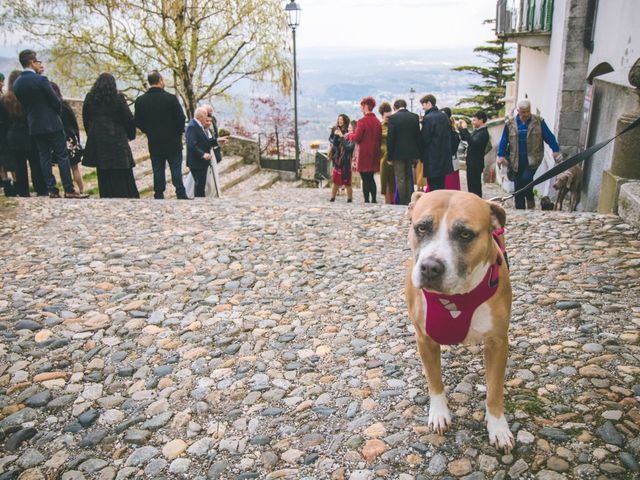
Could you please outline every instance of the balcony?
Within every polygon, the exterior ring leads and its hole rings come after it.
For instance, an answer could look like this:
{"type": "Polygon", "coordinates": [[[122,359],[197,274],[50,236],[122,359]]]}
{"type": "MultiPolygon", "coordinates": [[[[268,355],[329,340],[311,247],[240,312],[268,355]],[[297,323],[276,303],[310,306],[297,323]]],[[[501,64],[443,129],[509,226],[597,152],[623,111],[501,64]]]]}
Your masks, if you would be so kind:
{"type": "Polygon", "coordinates": [[[549,52],[553,15],[553,0],[498,0],[496,16],[496,32],[498,37],[508,42],[518,43],[523,46],[549,52]]]}

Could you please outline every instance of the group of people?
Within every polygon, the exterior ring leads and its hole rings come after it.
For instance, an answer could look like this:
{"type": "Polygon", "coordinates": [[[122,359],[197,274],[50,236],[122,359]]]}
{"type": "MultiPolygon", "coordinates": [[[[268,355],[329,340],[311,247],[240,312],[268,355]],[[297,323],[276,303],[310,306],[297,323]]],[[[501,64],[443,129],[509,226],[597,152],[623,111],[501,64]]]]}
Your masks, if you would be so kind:
{"type": "Polygon", "coordinates": [[[101,73],[85,98],[82,111],[86,142],[84,149],[81,143],[79,125],[73,109],[63,98],[59,87],[44,76],[44,65],[33,50],[23,50],[18,57],[23,70],[15,70],[9,75],[7,92],[3,94],[4,76],[0,73],[0,175],[5,195],[30,197],[29,170],[33,191],[39,196],[60,197],[52,167],[57,164],[65,198],[86,198],[80,165],[96,168],[99,193],[101,198],[140,198],[133,171],[135,163],[129,142],[135,139],[137,129],[146,134],[154,178],[154,198],[163,199],[166,187],[165,168],[168,163],[178,199],[208,196],[220,196],[221,192],[216,165],[222,160],[220,148],[228,139],[219,135],[211,105],[197,108],[186,128],[187,164],[190,170],[189,180],[190,192],[185,187],[182,174],[183,140],[186,118],[177,97],[165,91],[164,78],[155,70],[148,75],[149,90],[136,100],[134,117],[123,94],[118,91],[115,77],[108,73],[101,73]]]}
{"type": "MultiPolygon", "coordinates": [[[[378,109],[380,121],[373,112],[376,105],[375,98],[365,96],[360,103],[363,117],[356,122],[343,113],[339,115],[329,137],[330,147],[328,156],[333,165],[332,176],[333,186],[330,201],[334,203],[339,187],[346,187],[347,202],[352,202],[352,172],[360,172],[365,203],[377,203],[377,186],[373,176],[379,172],[381,191],[386,203],[408,204],[415,189],[430,191],[442,189],[461,190],[457,152],[461,140],[467,143],[466,160],[467,185],[468,191],[482,197],[482,177],[485,164],[485,156],[492,148],[490,136],[486,125],[488,118],[484,111],[478,110],[471,119],[473,130],[469,131],[466,121],[455,121],[449,108],[438,109],[434,95],[428,94],[419,100],[424,111],[422,118],[407,109],[407,102],[401,98],[395,101],[392,108],[388,102],[382,102],[378,109]]],[[[498,166],[507,166],[517,191],[531,181],[544,156],[544,142],[550,146],[557,161],[560,157],[559,148],[554,136],[541,118],[531,114],[531,104],[526,100],[518,103],[518,113],[507,121],[498,151],[498,166]]],[[[528,208],[534,208],[533,192],[529,190],[515,196],[516,208],[528,208]]]]}

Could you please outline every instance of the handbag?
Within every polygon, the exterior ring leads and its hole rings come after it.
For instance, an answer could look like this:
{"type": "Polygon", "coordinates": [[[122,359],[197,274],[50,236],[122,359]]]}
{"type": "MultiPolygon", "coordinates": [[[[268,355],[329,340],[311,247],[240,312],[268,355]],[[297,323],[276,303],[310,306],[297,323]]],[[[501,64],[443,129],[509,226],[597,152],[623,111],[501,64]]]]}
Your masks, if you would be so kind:
{"type": "Polygon", "coordinates": [[[84,149],[78,138],[74,136],[69,136],[67,139],[67,147],[69,159],[71,164],[76,164],[81,162],[83,158],[84,154],[84,149]]]}

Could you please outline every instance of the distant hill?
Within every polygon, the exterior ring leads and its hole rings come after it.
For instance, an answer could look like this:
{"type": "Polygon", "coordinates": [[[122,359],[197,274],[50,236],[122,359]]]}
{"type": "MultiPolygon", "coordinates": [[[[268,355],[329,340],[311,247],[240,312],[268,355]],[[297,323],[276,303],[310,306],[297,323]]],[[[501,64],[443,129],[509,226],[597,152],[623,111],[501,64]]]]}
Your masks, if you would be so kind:
{"type": "MultiPolygon", "coordinates": [[[[471,50],[374,50],[306,49],[299,53],[299,119],[306,124],[301,127],[300,136],[303,147],[307,148],[311,140],[327,141],[330,129],[339,113],[345,113],[355,120],[361,116],[359,102],[364,96],[373,95],[379,103],[383,100],[392,101],[402,97],[410,104],[410,88],[415,89],[413,111],[420,111],[419,99],[429,92],[437,97],[439,106],[454,106],[458,99],[469,94],[470,75],[466,73],[451,71],[453,66],[477,63],[477,59],[471,50]]],[[[244,87],[237,88],[242,91],[241,97],[259,94],[260,87],[244,87]]],[[[251,113],[245,108],[243,116],[249,118],[251,113]]]]}
{"type": "Polygon", "coordinates": [[[0,72],[4,74],[7,79],[12,70],[19,68],[18,61],[14,58],[4,57],[0,57],[0,72]]]}

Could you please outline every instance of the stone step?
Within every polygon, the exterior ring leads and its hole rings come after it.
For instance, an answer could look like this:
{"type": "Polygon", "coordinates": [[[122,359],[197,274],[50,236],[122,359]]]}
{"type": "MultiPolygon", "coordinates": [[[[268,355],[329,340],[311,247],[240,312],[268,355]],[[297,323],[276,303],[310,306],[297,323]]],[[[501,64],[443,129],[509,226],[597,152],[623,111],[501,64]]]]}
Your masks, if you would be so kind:
{"type": "Polygon", "coordinates": [[[253,176],[260,172],[260,167],[256,164],[247,164],[230,172],[224,175],[221,175],[222,192],[225,192],[244,181],[249,179],[253,176]]]}
{"type": "Polygon", "coordinates": [[[226,196],[241,196],[246,192],[270,189],[279,179],[279,174],[273,171],[261,170],[246,180],[235,185],[226,192],[226,196]]]}
{"type": "MultiPolygon", "coordinates": [[[[259,166],[254,164],[245,164],[241,157],[225,157],[222,163],[227,163],[220,176],[220,180],[222,185],[222,191],[224,192],[241,182],[247,179],[260,170],[259,166]]],[[[141,197],[149,197],[153,196],[153,176],[152,171],[149,171],[136,181],[141,197]]],[[[167,168],[166,174],[167,182],[167,187],[165,193],[165,198],[175,198],[175,190],[170,180],[170,173],[167,168]]],[[[188,173],[188,168],[183,165],[183,175],[188,173]]]]}
{"type": "MultiPolygon", "coordinates": [[[[134,176],[137,181],[144,181],[146,185],[146,177],[153,176],[153,170],[150,158],[146,158],[143,162],[137,164],[134,170],[134,176]]],[[[220,171],[221,175],[232,171],[244,165],[244,158],[237,156],[232,156],[230,157],[225,157],[222,163],[226,166],[220,171]]],[[[185,161],[183,161],[182,170],[182,174],[186,175],[189,171],[185,161]]],[[[170,180],[170,172],[168,164],[165,169],[165,175],[168,181],[170,180]]]]}

